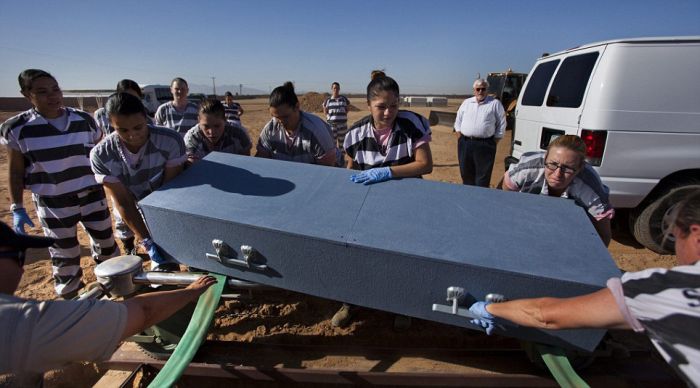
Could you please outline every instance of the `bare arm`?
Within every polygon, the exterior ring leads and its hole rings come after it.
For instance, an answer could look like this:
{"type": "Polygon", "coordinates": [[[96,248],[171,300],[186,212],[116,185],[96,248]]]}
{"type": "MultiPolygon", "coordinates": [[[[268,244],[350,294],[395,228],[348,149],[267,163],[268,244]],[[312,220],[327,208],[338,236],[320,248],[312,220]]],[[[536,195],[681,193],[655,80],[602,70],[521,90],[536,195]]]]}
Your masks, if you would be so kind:
{"type": "Polygon", "coordinates": [[[8,174],[9,192],[11,203],[15,203],[19,205],[23,205],[24,177],[25,167],[25,163],[23,155],[20,151],[7,147],[8,153],[8,174]]]}
{"type": "Polygon", "coordinates": [[[507,183],[508,182],[510,182],[510,179],[508,175],[508,171],[506,171],[502,179],[503,180],[503,184],[501,185],[501,189],[504,191],[517,191],[512,189],[511,189],[507,183]]]}
{"type": "Polygon", "coordinates": [[[135,198],[121,182],[113,183],[104,182],[103,185],[107,193],[113,200],[115,205],[118,209],[124,221],[135,234],[137,239],[142,241],[144,239],[150,237],[148,231],[140,213],[137,208],[135,198]]]}
{"type": "Polygon", "coordinates": [[[269,151],[259,148],[258,147],[255,157],[270,158],[272,157],[272,155],[269,151]]]}
{"type": "Polygon", "coordinates": [[[353,169],[354,167],[354,161],[352,157],[350,157],[350,155],[346,153],[345,156],[346,168],[349,169],[353,169]]]}
{"type": "Polygon", "coordinates": [[[416,149],[415,161],[404,165],[390,167],[394,178],[409,177],[414,177],[431,173],[433,168],[432,156],[429,143],[425,143],[416,149]]]}
{"type": "Polygon", "coordinates": [[[327,152],[319,159],[317,159],[317,164],[328,166],[335,166],[336,164],[336,148],[333,148],[333,149],[327,152]]]}
{"type": "Polygon", "coordinates": [[[545,329],[602,328],[629,328],[616,303],[612,294],[609,289],[605,288],[590,294],[569,298],[541,298],[516,300],[500,303],[489,304],[486,308],[488,312],[497,317],[502,318],[523,326],[545,329]]]}
{"type": "Polygon", "coordinates": [[[179,164],[181,165],[170,167],[165,167],[164,173],[163,184],[167,183],[169,181],[179,174],[183,170],[184,164],[179,164]]]}
{"type": "Polygon", "coordinates": [[[249,145],[248,147],[242,150],[238,153],[239,155],[250,156],[252,145],[249,145]]]}
{"type": "Polygon", "coordinates": [[[608,247],[610,243],[611,239],[611,223],[609,218],[605,218],[597,221],[593,220],[593,224],[601,239],[606,247],[608,247]]]}
{"type": "Polygon", "coordinates": [[[195,300],[211,286],[216,283],[216,278],[209,276],[202,276],[197,280],[186,288],[169,291],[164,291],[142,294],[126,300],[122,302],[127,308],[127,322],[122,337],[122,341],[128,337],[138,333],[151,326],[167,318],[182,308],[189,303],[195,300]]]}

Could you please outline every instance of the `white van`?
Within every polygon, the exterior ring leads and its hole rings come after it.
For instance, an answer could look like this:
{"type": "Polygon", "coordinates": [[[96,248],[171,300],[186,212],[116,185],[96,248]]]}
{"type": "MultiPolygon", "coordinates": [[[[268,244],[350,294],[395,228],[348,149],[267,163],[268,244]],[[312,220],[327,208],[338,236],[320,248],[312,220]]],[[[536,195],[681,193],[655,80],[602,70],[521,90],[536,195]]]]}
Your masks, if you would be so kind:
{"type": "Polygon", "coordinates": [[[162,104],[169,101],[173,100],[172,94],[170,90],[170,86],[166,85],[159,85],[150,84],[142,86],[143,100],[144,105],[150,114],[154,115],[158,107],[162,104]]]}
{"type": "Polygon", "coordinates": [[[524,152],[545,149],[551,140],[562,134],[577,134],[587,143],[588,162],[597,169],[603,181],[610,189],[610,202],[618,210],[617,217],[628,217],[632,233],[641,244],[659,253],[669,253],[673,241],[662,241],[663,217],[675,201],[690,189],[700,187],[700,36],[647,38],[616,40],[590,44],[539,58],[531,71],[517,104],[511,156],[505,164],[516,161],[524,152]]]}

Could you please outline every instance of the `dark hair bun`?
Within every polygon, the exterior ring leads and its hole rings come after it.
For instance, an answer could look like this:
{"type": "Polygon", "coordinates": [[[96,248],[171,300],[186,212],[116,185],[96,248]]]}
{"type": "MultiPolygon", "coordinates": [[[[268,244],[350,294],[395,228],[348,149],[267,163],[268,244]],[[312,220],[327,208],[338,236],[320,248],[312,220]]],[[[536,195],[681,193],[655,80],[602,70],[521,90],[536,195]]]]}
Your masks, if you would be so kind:
{"type": "Polygon", "coordinates": [[[371,80],[373,80],[381,78],[385,78],[386,76],[385,72],[382,70],[373,70],[371,73],[371,80]]]}
{"type": "Polygon", "coordinates": [[[283,87],[288,89],[294,92],[294,85],[291,81],[287,81],[282,85],[283,87]]]}

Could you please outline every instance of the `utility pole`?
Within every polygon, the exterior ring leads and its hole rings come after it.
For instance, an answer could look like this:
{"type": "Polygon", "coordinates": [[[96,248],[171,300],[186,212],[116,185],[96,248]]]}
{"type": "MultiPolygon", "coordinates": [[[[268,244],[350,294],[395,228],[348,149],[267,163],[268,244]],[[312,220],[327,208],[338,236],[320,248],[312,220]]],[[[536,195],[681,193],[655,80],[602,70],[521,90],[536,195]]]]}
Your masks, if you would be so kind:
{"type": "Polygon", "coordinates": [[[217,98],[216,87],[215,81],[215,77],[211,77],[213,84],[213,92],[214,98],[217,98]]]}
{"type": "Polygon", "coordinates": [[[242,95],[242,84],[239,84],[239,95],[242,95]]]}

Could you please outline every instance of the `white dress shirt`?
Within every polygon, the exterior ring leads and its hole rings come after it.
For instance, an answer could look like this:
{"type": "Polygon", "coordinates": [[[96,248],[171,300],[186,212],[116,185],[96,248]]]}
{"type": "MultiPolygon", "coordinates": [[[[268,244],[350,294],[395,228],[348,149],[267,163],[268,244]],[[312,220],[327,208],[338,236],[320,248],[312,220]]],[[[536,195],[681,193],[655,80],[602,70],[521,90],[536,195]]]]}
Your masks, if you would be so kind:
{"type": "Polygon", "coordinates": [[[492,136],[496,138],[502,138],[505,132],[506,124],[505,112],[500,101],[488,95],[481,103],[477,102],[476,97],[472,97],[465,100],[461,105],[458,111],[454,126],[454,130],[465,136],[481,138],[488,138],[492,136]]]}

